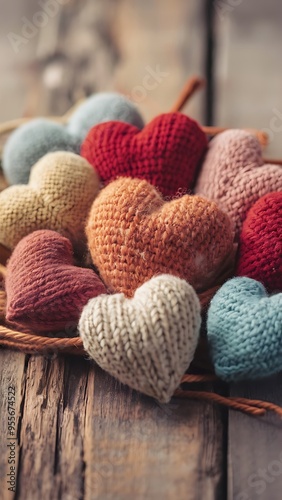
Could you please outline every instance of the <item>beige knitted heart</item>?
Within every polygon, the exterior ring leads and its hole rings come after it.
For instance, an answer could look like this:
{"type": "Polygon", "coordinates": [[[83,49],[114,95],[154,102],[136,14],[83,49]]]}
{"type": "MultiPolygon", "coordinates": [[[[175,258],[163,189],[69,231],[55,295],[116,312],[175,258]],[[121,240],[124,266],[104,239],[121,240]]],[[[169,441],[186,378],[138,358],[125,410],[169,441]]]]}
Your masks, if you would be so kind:
{"type": "Polygon", "coordinates": [[[201,320],[199,300],[193,288],[185,281],[170,275],[161,275],[150,280],[137,289],[132,299],[127,299],[123,294],[103,295],[90,300],[84,309],[79,324],[79,330],[85,349],[98,365],[122,382],[137,390],[155,398],[162,402],[168,402],[179,384],[182,376],[185,372],[193,359],[199,336],[201,320]]]}
{"type": "Polygon", "coordinates": [[[43,157],[32,169],[28,185],[15,185],[4,190],[0,195],[0,243],[9,249],[13,249],[21,239],[37,229],[48,229],[57,231],[71,240],[76,250],[81,248],[85,240],[84,231],[85,221],[92,203],[98,192],[100,183],[98,175],[92,166],[84,159],[74,153],[66,152],[53,152],[43,157]]]}

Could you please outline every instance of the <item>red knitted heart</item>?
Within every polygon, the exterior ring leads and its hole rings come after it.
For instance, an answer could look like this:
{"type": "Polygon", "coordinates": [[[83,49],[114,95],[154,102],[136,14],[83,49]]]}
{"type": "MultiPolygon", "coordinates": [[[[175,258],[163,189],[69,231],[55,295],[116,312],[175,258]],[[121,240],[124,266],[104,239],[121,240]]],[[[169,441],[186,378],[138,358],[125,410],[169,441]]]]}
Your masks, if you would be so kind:
{"type": "Polygon", "coordinates": [[[237,275],[249,277],[261,282],[270,291],[282,291],[282,192],[277,192],[268,194],[258,200],[256,204],[251,208],[243,225],[240,241],[239,254],[239,259],[237,267],[237,275]]]}
{"type": "Polygon", "coordinates": [[[85,269],[74,266],[72,245],[68,239],[53,231],[47,230],[41,230],[32,233],[21,240],[15,249],[8,263],[6,281],[7,304],[6,319],[21,328],[27,328],[40,332],[57,331],[75,326],[78,322],[79,317],[83,308],[90,299],[106,292],[105,286],[92,269],[85,269]]]}
{"type": "Polygon", "coordinates": [[[164,196],[173,196],[180,191],[185,193],[191,188],[194,182],[197,167],[207,148],[207,140],[204,133],[195,121],[180,113],[169,113],[158,116],[141,131],[137,128],[129,124],[113,121],[100,124],[91,129],[82,146],[81,153],[95,168],[99,173],[101,178],[106,182],[110,181],[120,176],[137,178],[146,180],[159,189],[164,196]]]}

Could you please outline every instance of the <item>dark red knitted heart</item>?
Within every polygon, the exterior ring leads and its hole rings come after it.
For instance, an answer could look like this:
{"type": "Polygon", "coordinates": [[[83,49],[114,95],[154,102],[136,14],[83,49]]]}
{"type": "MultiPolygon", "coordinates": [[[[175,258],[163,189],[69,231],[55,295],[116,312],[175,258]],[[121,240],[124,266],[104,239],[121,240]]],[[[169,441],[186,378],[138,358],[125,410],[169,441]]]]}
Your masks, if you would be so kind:
{"type": "Polygon", "coordinates": [[[180,113],[170,113],[159,115],[153,120],[141,131],[137,128],[129,124],[113,121],[100,124],[92,128],[82,145],[81,153],[95,168],[104,182],[108,182],[120,176],[137,178],[146,180],[159,189],[163,196],[175,196],[178,192],[185,193],[191,189],[194,183],[197,167],[207,148],[207,139],[197,122],[180,113]]]}
{"type": "Polygon", "coordinates": [[[72,331],[78,321],[83,308],[91,298],[106,292],[106,288],[94,271],[74,266],[72,245],[68,239],[53,231],[47,230],[40,230],[32,233],[20,241],[16,247],[8,263],[5,283],[7,298],[6,320],[21,328],[34,330],[38,332],[45,332],[58,331],[64,329],[67,336],[69,327],[72,331]]]}
{"type": "Polygon", "coordinates": [[[249,212],[243,226],[240,238],[239,257],[237,268],[237,275],[250,277],[262,283],[270,291],[282,291],[282,192],[274,192],[266,195],[259,199],[253,206],[249,212]]]}

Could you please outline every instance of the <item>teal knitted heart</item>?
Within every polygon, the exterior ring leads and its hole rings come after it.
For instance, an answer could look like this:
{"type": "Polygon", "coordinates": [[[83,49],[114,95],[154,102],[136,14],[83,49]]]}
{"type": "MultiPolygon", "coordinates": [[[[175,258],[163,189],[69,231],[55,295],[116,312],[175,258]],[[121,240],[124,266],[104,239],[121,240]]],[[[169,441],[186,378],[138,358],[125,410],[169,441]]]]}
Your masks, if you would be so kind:
{"type": "Polygon", "coordinates": [[[223,285],[211,301],[207,322],[208,338],[216,373],[221,378],[227,381],[235,381],[245,379],[255,379],[269,376],[282,370],[282,293],[269,296],[261,283],[249,278],[234,278],[223,285]]]}

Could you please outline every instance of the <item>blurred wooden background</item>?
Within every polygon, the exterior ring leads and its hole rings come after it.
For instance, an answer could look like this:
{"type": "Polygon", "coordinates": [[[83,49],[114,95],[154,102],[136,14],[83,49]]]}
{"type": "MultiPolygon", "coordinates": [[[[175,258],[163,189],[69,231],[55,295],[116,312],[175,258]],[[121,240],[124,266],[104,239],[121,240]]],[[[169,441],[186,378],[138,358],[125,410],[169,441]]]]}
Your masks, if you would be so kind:
{"type": "MultiPolygon", "coordinates": [[[[161,405],[122,386],[85,360],[71,357],[45,357],[27,356],[1,349],[0,354],[0,400],[1,424],[0,465],[1,498],[74,500],[141,499],[219,500],[280,499],[282,486],[282,424],[271,416],[260,420],[220,409],[203,402],[173,400],[169,405],[161,405]],[[9,384],[16,387],[17,445],[17,492],[14,496],[7,488],[8,455],[7,444],[7,401],[9,384]]],[[[116,89],[131,97],[139,106],[147,120],[170,108],[187,77],[194,73],[208,77],[207,90],[191,100],[186,111],[203,123],[209,121],[222,126],[263,128],[270,134],[270,144],[267,156],[282,156],[282,90],[281,44],[282,3],[275,0],[58,0],[0,0],[0,121],[22,116],[62,114],[78,99],[95,91],[116,89]],[[149,70],[160,73],[155,89],[146,90],[142,83],[149,70]],[[52,14],[39,18],[43,3],[54,9],[52,14]],[[36,27],[33,20],[41,20],[45,27],[36,27]]],[[[230,388],[231,394],[263,398],[282,404],[282,376],[261,383],[236,385],[230,388]]],[[[214,390],[210,383],[203,389],[214,390]]]]}

